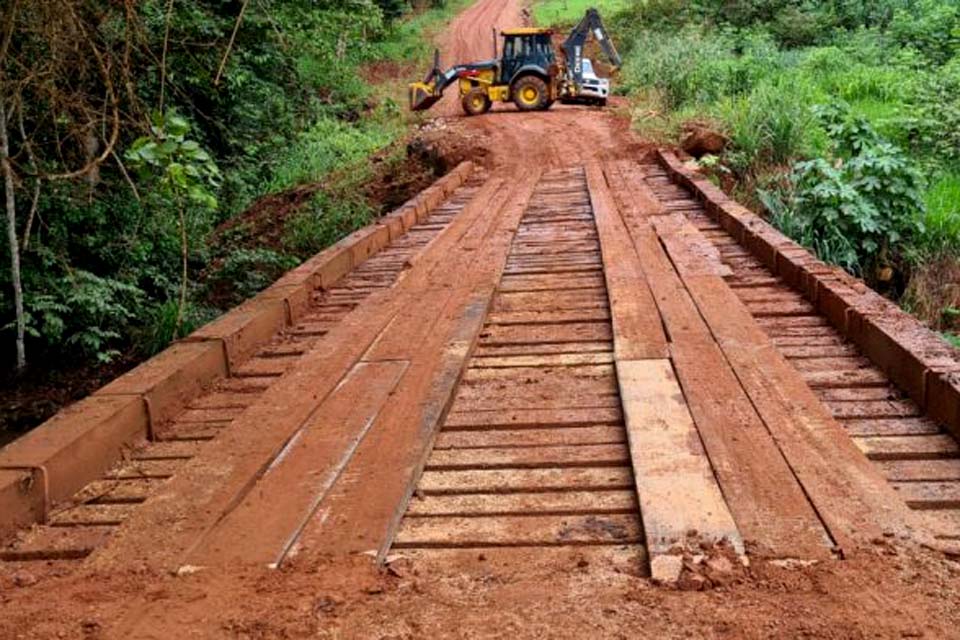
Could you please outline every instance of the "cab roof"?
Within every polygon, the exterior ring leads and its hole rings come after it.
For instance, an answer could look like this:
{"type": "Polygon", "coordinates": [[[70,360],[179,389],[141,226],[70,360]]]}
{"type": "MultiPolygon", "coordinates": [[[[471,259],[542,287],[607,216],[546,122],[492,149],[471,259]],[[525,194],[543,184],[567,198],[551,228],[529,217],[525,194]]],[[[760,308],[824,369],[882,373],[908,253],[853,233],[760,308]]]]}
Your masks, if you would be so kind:
{"type": "Polygon", "coordinates": [[[537,35],[553,35],[553,29],[530,27],[506,29],[501,31],[501,35],[506,36],[537,35]]]}

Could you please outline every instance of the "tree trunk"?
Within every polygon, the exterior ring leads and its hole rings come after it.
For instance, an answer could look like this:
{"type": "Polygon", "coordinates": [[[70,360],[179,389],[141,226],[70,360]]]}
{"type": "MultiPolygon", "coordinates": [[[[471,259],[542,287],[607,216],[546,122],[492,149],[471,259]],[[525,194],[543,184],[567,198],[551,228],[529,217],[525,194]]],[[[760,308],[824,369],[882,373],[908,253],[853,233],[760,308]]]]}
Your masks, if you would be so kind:
{"type": "Polygon", "coordinates": [[[13,169],[9,160],[10,147],[7,127],[8,123],[4,102],[0,98],[0,162],[4,176],[4,185],[6,197],[7,233],[11,259],[11,278],[13,286],[16,321],[16,367],[18,372],[23,370],[26,366],[25,345],[25,319],[20,264],[19,244],[16,231],[16,208],[13,169]]]}

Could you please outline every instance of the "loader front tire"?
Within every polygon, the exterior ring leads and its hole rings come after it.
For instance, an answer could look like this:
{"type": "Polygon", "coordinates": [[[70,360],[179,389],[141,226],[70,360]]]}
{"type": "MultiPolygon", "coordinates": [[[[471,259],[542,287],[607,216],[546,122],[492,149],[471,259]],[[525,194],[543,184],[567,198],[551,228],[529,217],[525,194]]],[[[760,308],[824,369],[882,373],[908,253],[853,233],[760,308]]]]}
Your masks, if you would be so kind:
{"type": "Polygon", "coordinates": [[[514,83],[512,91],[514,101],[518,109],[522,111],[528,111],[543,110],[547,108],[550,102],[550,98],[547,85],[541,78],[533,75],[528,75],[520,78],[514,83]]]}
{"type": "Polygon", "coordinates": [[[490,110],[492,103],[487,90],[481,87],[475,87],[463,96],[461,102],[464,112],[469,116],[482,115],[490,110]]]}

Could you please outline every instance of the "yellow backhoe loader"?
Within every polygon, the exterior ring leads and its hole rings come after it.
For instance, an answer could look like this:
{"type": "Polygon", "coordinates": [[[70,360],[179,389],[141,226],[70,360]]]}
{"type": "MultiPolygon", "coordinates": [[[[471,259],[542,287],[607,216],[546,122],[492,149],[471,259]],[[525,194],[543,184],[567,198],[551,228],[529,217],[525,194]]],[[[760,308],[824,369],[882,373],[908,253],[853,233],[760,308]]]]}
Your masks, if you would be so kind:
{"type": "Polygon", "coordinates": [[[590,34],[594,36],[615,68],[621,66],[622,61],[606,30],[596,9],[590,8],[561,46],[562,55],[558,61],[552,41],[553,31],[549,29],[521,28],[501,31],[503,43],[500,55],[486,61],[460,64],[443,71],[440,65],[439,50],[435,54],[433,67],[422,82],[412,83],[409,88],[410,109],[416,111],[429,109],[440,100],[447,88],[454,83],[458,83],[462,107],[469,116],[487,113],[494,102],[514,102],[520,111],[546,110],[555,102],[605,105],[610,91],[610,81],[594,74],[592,61],[584,56],[584,47],[590,34]]]}

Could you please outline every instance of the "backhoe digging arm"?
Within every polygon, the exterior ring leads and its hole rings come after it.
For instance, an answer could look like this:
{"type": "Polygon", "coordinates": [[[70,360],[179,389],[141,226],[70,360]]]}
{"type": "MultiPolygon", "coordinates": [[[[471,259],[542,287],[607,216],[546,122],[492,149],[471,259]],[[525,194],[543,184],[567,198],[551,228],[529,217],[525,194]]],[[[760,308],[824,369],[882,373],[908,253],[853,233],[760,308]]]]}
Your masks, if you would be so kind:
{"type": "Polygon", "coordinates": [[[583,83],[583,66],[584,46],[591,33],[592,33],[615,68],[622,66],[622,60],[605,27],[598,11],[590,7],[578,25],[574,28],[562,47],[574,83],[578,86],[583,83]]]}

